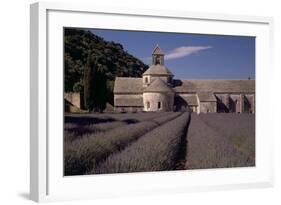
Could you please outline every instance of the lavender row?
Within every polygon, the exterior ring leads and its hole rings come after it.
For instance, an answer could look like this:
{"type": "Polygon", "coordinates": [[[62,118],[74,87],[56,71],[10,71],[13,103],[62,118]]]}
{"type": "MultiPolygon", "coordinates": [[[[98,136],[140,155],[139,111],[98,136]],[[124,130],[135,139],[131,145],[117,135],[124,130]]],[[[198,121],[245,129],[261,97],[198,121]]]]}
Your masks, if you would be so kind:
{"type": "MultiPolygon", "coordinates": [[[[131,114],[124,114],[122,115],[126,115],[121,118],[119,114],[106,114],[106,116],[101,116],[101,119],[114,119],[114,121],[105,122],[99,123],[95,123],[89,124],[91,123],[84,123],[83,119],[81,124],[78,119],[77,122],[67,123],[65,123],[64,132],[64,141],[71,141],[85,137],[87,137],[92,136],[100,132],[105,132],[118,127],[119,128],[126,125],[131,124],[138,123],[138,122],[151,120],[155,118],[158,118],[167,114],[168,113],[140,113],[139,115],[130,113],[131,114]],[[106,118],[110,116],[115,116],[115,118],[111,117],[112,118],[106,118]],[[118,119],[115,115],[119,116],[119,118],[118,119]],[[128,118],[131,117],[133,118],[128,118]]],[[[98,114],[93,114],[90,116],[96,116],[97,118],[98,114]]],[[[99,120],[94,120],[97,121],[99,120]]]]}
{"type": "Polygon", "coordinates": [[[185,113],[175,119],[164,124],[160,126],[149,132],[140,138],[135,142],[122,151],[107,158],[106,161],[96,168],[92,169],[92,173],[110,173],[133,172],[158,171],[163,170],[171,170],[175,169],[176,163],[180,148],[181,141],[183,136],[185,137],[188,124],[189,117],[189,113],[185,113]]]}

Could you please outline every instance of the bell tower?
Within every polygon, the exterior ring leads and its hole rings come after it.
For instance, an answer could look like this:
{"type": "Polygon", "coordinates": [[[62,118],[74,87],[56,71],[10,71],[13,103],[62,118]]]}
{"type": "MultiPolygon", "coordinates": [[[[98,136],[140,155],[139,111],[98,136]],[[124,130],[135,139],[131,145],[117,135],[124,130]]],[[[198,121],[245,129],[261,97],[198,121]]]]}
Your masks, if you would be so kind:
{"type": "Polygon", "coordinates": [[[162,50],[159,46],[158,43],[157,45],[154,49],[152,53],[152,65],[164,65],[164,54],[162,50]]]}
{"type": "Polygon", "coordinates": [[[173,76],[174,76],[171,72],[164,64],[164,53],[158,44],[153,50],[152,53],[152,65],[144,72],[142,76],[143,78],[143,87],[147,87],[157,78],[159,78],[168,85],[171,86],[173,82],[173,76]]]}

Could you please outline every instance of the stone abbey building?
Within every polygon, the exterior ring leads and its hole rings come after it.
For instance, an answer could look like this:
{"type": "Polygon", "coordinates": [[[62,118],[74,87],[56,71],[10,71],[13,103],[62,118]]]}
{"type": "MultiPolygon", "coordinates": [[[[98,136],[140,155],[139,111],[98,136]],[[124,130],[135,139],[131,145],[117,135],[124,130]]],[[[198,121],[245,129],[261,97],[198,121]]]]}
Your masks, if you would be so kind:
{"type": "Polygon", "coordinates": [[[119,112],[158,111],[181,111],[190,110],[197,113],[227,112],[244,113],[255,113],[255,80],[183,80],[173,79],[174,76],[164,63],[164,54],[160,47],[157,45],[152,53],[152,65],[143,73],[142,78],[116,77],[114,88],[114,110],[119,112]]]}

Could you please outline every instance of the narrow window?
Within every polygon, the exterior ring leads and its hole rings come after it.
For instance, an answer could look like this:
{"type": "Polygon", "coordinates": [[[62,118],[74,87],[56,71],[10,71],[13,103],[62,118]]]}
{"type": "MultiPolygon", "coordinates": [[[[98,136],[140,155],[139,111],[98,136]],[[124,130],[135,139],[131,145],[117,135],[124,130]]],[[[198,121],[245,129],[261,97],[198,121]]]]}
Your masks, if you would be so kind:
{"type": "Polygon", "coordinates": [[[147,109],[150,109],[150,102],[147,102],[147,109]]]}
{"type": "Polygon", "coordinates": [[[148,77],[145,77],[145,83],[148,83],[148,77]]]}
{"type": "Polygon", "coordinates": [[[161,109],[161,102],[158,102],[158,109],[161,109]]]}
{"type": "Polygon", "coordinates": [[[156,65],[159,64],[160,64],[160,56],[157,56],[156,59],[156,65]]]}

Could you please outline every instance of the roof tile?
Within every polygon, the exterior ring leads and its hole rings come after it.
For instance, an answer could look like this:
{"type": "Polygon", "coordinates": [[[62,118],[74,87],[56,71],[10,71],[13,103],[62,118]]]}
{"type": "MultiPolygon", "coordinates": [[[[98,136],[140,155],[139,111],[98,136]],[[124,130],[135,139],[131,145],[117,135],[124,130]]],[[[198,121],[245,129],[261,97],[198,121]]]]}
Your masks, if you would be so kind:
{"type": "Polygon", "coordinates": [[[160,75],[173,76],[172,72],[166,67],[163,65],[158,64],[156,65],[152,65],[142,74],[145,75],[160,75]]]}
{"type": "Polygon", "coordinates": [[[143,93],[143,85],[142,78],[138,78],[122,77],[116,77],[114,87],[114,91],[113,91],[115,94],[120,93],[125,93],[132,94],[143,93]]]}
{"type": "Polygon", "coordinates": [[[182,80],[180,85],[173,88],[177,92],[194,92],[194,93],[198,92],[202,92],[223,93],[254,93],[255,91],[255,80],[182,80]]]}

